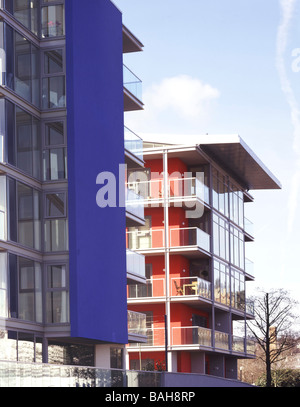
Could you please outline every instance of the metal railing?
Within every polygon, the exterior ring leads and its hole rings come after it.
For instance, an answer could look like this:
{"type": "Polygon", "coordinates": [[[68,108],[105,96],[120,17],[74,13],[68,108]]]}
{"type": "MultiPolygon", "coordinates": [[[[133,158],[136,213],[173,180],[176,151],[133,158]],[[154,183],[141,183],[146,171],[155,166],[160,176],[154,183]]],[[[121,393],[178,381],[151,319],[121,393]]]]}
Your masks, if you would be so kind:
{"type": "MultiPolygon", "coordinates": [[[[169,232],[170,240],[170,248],[196,246],[209,252],[210,250],[210,235],[196,227],[190,227],[186,228],[170,228],[169,232]]],[[[142,229],[127,232],[128,248],[134,250],[140,250],[154,248],[164,248],[165,242],[165,229],[153,229],[142,229]]]]}
{"type": "Polygon", "coordinates": [[[174,346],[197,345],[209,347],[213,346],[212,345],[212,333],[211,329],[195,326],[189,327],[172,327],[172,345],[174,346]]]}
{"type": "Polygon", "coordinates": [[[123,86],[133,95],[138,99],[141,101],[142,99],[142,81],[125,65],[123,65],[123,86]]]}
{"type": "Polygon", "coordinates": [[[124,137],[125,149],[127,150],[137,157],[141,160],[143,160],[143,140],[137,135],[132,131],[125,126],[124,127],[124,137]]]}
{"type": "Polygon", "coordinates": [[[18,362],[4,361],[0,361],[0,387],[161,387],[161,376],[159,372],[154,372],[130,371],[114,369],[106,369],[94,367],[87,367],[73,366],[18,362]]]}
{"type": "Polygon", "coordinates": [[[126,267],[127,273],[138,276],[144,278],[145,278],[145,256],[142,255],[133,251],[127,249],[126,252],[126,267]]]}
{"type": "MultiPolygon", "coordinates": [[[[168,188],[167,195],[170,199],[177,198],[196,197],[204,202],[209,203],[209,190],[207,186],[199,179],[195,177],[185,178],[172,178],[168,179],[168,188]]],[[[133,181],[128,183],[129,187],[142,196],[146,200],[155,200],[164,198],[164,180],[160,178],[161,179],[154,179],[146,181],[133,181]]]]}
{"type": "Polygon", "coordinates": [[[165,279],[163,278],[159,278],[161,279],[150,279],[146,280],[146,284],[134,284],[128,285],[128,299],[147,298],[161,297],[166,295],[165,283],[165,279]]]}
{"type": "Polygon", "coordinates": [[[171,296],[199,296],[207,299],[211,299],[211,284],[209,281],[202,279],[198,277],[194,277],[184,277],[172,278],[171,283],[171,296]]]}
{"type": "Polygon", "coordinates": [[[146,314],[141,313],[129,310],[127,311],[128,319],[128,330],[130,334],[145,335],[146,335],[146,314]]]}
{"type": "Polygon", "coordinates": [[[139,217],[140,219],[144,219],[144,208],[143,201],[140,195],[137,194],[132,190],[126,188],[126,210],[135,216],[139,217]]]}
{"type": "Polygon", "coordinates": [[[146,347],[165,347],[165,328],[163,327],[161,328],[146,328],[146,332],[147,340],[146,342],[138,343],[130,343],[129,346],[130,348],[141,347],[141,348],[146,347]]]}

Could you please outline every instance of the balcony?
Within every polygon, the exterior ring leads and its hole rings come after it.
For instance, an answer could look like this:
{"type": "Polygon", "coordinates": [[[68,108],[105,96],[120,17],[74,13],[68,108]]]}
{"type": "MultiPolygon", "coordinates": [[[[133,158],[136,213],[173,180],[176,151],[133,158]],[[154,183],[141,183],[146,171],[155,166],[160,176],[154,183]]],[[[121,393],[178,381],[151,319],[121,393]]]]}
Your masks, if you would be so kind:
{"type": "MultiPolygon", "coordinates": [[[[255,354],[255,341],[231,335],[227,333],[213,330],[208,328],[196,326],[188,326],[186,327],[172,327],[171,332],[171,345],[172,350],[210,350],[214,349],[215,351],[229,353],[239,353],[243,355],[251,356],[255,354]]],[[[156,328],[146,328],[147,341],[140,344],[129,344],[128,350],[135,351],[141,348],[145,351],[152,350],[161,350],[165,349],[165,327],[158,327],[156,328]]]]}
{"type": "Polygon", "coordinates": [[[202,299],[211,300],[211,284],[209,281],[202,279],[198,277],[185,277],[183,278],[171,278],[171,296],[176,298],[172,299],[174,300],[191,299],[193,300],[195,296],[199,301],[198,296],[202,299]]]}
{"type": "Polygon", "coordinates": [[[137,193],[142,196],[148,206],[158,206],[163,204],[164,198],[167,198],[172,206],[183,207],[194,207],[196,199],[204,203],[209,204],[209,189],[200,178],[193,177],[187,178],[174,178],[168,179],[168,190],[166,196],[164,196],[164,179],[155,179],[128,183],[129,188],[134,190],[137,193]]]}
{"type": "MultiPolygon", "coordinates": [[[[196,227],[180,228],[172,228],[169,229],[169,244],[171,253],[181,253],[181,254],[199,257],[205,257],[210,256],[210,235],[196,227]]],[[[136,230],[127,232],[127,240],[128,248],[132,250],[138,250],[147,253],[160,253],[164,251],[165,247],[165,229],[156,229],[152,228],[147,230],[136,230]]]]}
{"type": "Polygon", "coordinates": [[[123,35],[123,53],[126,53],[139,52],[143,50],[143,45],[138,39],[127,27],[123,25],[123,31],[122,29],[123,35]]]}
{"type": "Polygon", "coordinates": [[[190,346],[188,347],[194,346],[198,348],[201,347],[211,347],[212,341],[212,333],[211,329],[195,326],[189,327],[172,327],[172,342],[173,346],[179,347],[186,346],[190,346]]]}
{"type": "Polygon", "coordinates": [[[240,353],[245,353],[249,355],[255,355],[255,341],[251,339],[247,338],[240,337],[236,336],[232,336],[232,351],[240,353]]]}
{"type": "Polygon", "coordinates": [[[145,221],[144,216],[144,207],[143,202],[141,196],[140,196],[133,191],[129,189],[126,188],[126,224],[128,227],[144,225],[145,221]]]}
{"type": "Polygon", "coordinates": [[[254,239],[254,226],[252,222],[248,219],[245,216],[244,221],[244,225],[245,237],[245,241],[253,241],[254,239]]]}
{"type": "Polygon", "coordinates": [[[130,69],[123,65],[123,77],[124,99],[124,110],[126,111],[143,110],[142,95],[142,82],[130,69]]]}
{"type": "Polygon", "coordinates": [[[158,279],[150,279],[146,280],[146,284],[134,284],[128,286],[128,303],[143,302],[149,302],[150,298],[152,302],[164,302],[166,293],[165,280],[163,277],[158,279]]]}
{"type": "Polygon", "coordinates": [[[254,316],[255,312],[254,311],[254,301],[250,300],[246,300],[245,306],[245,310],[247,314],[254,316]]]}
{"type": "Polygon", "coordinates": [[[127,279],[127,283],[130,284],[133,282],[144,283],[146,282],[145,271],[145,258],[144,256],[140,254],[127,249],[126,252],[126,257],[127,279]]]}
{"type": "Polygon", "coordinates": [[[214,332],[215,346],[216,349],[229,350],[229,334],[224,332],[216,331],[214,332]]]}
{"type": "Polygon", "coordinates": [[[128,318],[128,338],[129,342],[145,342],[147,341],[146,330],[146,314],[136,312],[128,310],[127,312],[128,318]]]}
{"type": "Polygon", "coordinates": [[[142,386],[153,387],[161,387],[161,376],[160,372],[151,372],[129,371],[118,369],[105,369],[96,367],[60,365],[36,363],[31,363],[8,361],[2,361],[0,365],[0,387],[39,387],[43,388],[50,387],[85,387],[138,387],[142,386]]]}
{"type": "Polygon", "coordinates": [[[247,276],[246,275],[247,280],[254,280],[254,263],[250,260],[247,258],[245,258],[245,272],[247,276]]]}
{"type": "Polygon", "coordinates": [[[137,135],[129,129],[126,127],[124,127],[124,141],[125,153],[126,157],[130,159],[133,165],[137,164],[142,166],[144,165],[143,156],[143,140],[137,135]]]}
{"type": "Polygon", "coordinates": [[[161,350],[165,349],[165,329],[166,328],[163,327],[159,328],[146,328],[146,334],[147,338],[146,342],[137,344],[135,343],[129,344],[129,349],[132,349],[136,347],[140,348],[146,348],[151,347],[151,349],[155,348],[155,350],[161,350]]]}

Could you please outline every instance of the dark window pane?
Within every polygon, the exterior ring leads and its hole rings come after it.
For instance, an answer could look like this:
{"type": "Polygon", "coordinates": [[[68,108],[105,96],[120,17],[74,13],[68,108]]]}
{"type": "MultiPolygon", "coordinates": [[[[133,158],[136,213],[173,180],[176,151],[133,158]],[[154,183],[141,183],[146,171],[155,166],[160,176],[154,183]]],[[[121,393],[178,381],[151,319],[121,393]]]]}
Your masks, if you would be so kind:
{"type": "Polygon", "coordinates": [[[9,25],[5,24],[5,28],[6,48],[6,85],[10,88],[14,90],[14,34],[13,30],[9,25]]]}
{"type": "Polygon", "coordinates": [[[28,0],[14,0],[14,17],[26,27],[30,29],[30,5],[28,0]]]}
{"type": "Polygon", "coordinates": [[[17,167],[29,174],[32,175],[33,170],[32,153],[32,121],[31,116],[24,111],[16,107],[16,118],[17,140],[17,167]]]}
{"type": "Polygon", "coordinates": [[[47,74],[52,74],[59,73],[63,72],[63,59],[62,50],[53,50],[49,51],[44,52],[44,73],[47,74]]]}
{"type": "Polygon", "coordinates": [[[46,216],[53,217],[58,217],[65,216],[65,194],[63,193],[59,193],[57,194],[47,194],[46,197],[46,216]]]}
{"type": "Polygon", "coordinates": [[[7,148],[8,162],[12,165],[16,166],[15,147],[15,109],[14,105],[10,102],[6,101],[6,134],[7,148]]]}
{"type": "Polygon", "coordinates": [[[17,242],[17,216],[16,195],[16,183],[14,179],[8,178],[8,211],[9,223],[8,221],[9,228],[8,233],[9,231],[9,240],[17,242]]]}
{"type": "Polygon", "coordinates": [[[55,122],[51,123],[47,123],[46,126],[46,131],[45,144],[50,146],[51,145],[59,145],[64,144],[64,132],[63,123],[61,122],[55,122]]]}
{"type": "Polygon", "coordinates": [[[10,290],[9,301],[9,316],[12,318],[17,318],[18,316],[18,284],[17,279],[18,281],[17,274],[17,256],[10,254],[9,255],[9,286],[10,290]]]}

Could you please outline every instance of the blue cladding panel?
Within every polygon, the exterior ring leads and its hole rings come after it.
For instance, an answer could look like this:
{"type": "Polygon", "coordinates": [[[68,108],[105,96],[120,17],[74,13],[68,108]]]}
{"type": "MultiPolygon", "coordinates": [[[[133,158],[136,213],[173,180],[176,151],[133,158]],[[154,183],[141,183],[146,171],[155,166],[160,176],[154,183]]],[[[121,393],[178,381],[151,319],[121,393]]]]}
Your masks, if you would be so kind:
{"type": "Polygon", "coordinates": [[[68,154],[70,267],[70,302],[71,336],[118,343],[127,343],[126,261],[125,230],[125,207],[115,207],[99,208],[96,203],[96,195],[99,188],[96,184],[96,178],[99,173],[106,171],[115,174],[118,185],[119,171],[119,164],[124,163],[123,96],[122,52],[122,15],[109,0],[66,0],[66,32],[67,78],[68,154]]]}

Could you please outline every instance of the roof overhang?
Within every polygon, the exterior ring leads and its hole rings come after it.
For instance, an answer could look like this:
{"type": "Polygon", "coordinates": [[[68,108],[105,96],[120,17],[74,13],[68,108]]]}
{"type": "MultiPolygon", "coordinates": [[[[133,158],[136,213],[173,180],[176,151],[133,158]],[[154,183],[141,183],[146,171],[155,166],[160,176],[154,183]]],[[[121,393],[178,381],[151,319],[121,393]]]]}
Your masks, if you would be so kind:
{"type": "Polygon", "coordinates": [[[222,136],[217,136],[209,138],[205,142],[201,140],[199,144],[199,147],[223,166],[240,178],[248,190],[271,189],[281,189],[281,184],[279,181],[263,163],[250,148],[241,138],[238,134],[226,137],[222,136]]]}
{"type": "MultiPolygon", "coordinates": [[[[236,179],[244,188],[250,190],[273,189],[281,189],[281,184],[278,180],[240,137],[240,135],[222,135],[180,136],[181,140],[185,138],[193,143],[183,145],[182,143],[174,144],[175,137],[172,138],[173,142],[170,143],[170,137],[165,139],[160,134],[157,140],[160,143],[167,142],[162,145],[161,149],[167,149],[173,155],[185,157],[185,162],[189,162],[188,154],[192,160],[192,165],[196,164],[195,154],[192,154],[192,151],[199,150],[203,152],[220,166],[230,175],[236,179]]],[[[144,157],[148,156],[146,151],[155,153],[161,148],[157,147],[149,150],[144,150],[144,157]]],[[[153,143],[156,137],[144,138],[144,139],[153,143]]],[[[200,164],[200,157],[198,159],[200,164]]]]}

